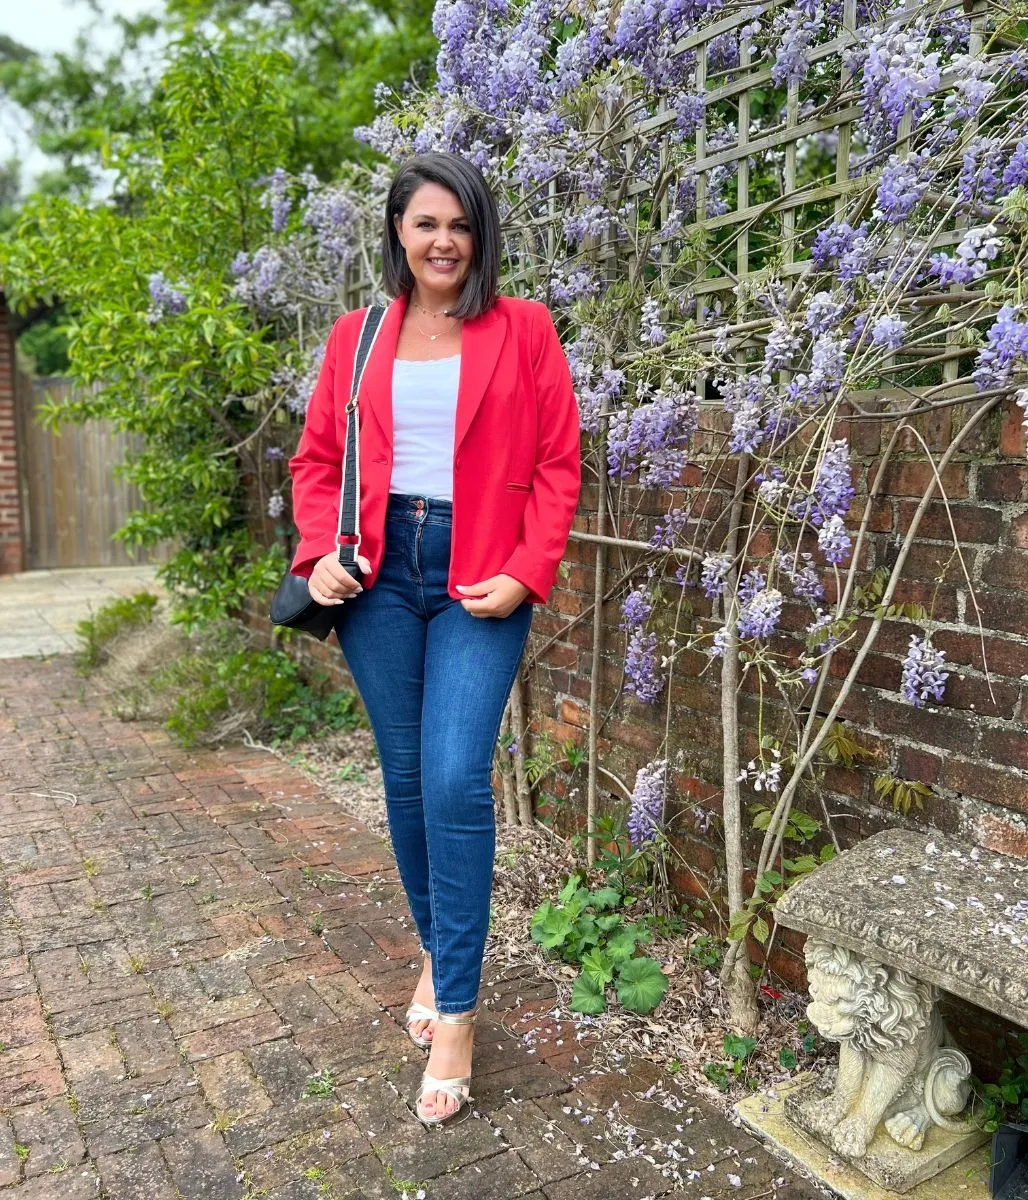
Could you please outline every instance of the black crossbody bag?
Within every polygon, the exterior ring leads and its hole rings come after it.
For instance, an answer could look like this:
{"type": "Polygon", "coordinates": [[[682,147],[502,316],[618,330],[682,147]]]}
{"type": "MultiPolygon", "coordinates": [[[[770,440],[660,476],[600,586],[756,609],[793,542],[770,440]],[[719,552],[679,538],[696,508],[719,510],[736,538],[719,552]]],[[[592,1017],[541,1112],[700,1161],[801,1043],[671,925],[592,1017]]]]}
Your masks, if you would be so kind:
{"type": "MultiPolygon", "coordinates": [[[[359,485],[359,429],[358,394],[362,377],[385,312],[384,306],[372,305],[366,313],[355,357],[351,396],[346,408],[347,417],[346,442],[344,450],[337,544],[339,562],[358,583],[363,574],[357,562],[360,540],[359,485]]],[[[270,617],[273,624],[300,630],[324,641],[334,628],[337,614],[335,605],[321,605],[310,596],[307,579],[287,571],[272,600],[270,617]]]]}

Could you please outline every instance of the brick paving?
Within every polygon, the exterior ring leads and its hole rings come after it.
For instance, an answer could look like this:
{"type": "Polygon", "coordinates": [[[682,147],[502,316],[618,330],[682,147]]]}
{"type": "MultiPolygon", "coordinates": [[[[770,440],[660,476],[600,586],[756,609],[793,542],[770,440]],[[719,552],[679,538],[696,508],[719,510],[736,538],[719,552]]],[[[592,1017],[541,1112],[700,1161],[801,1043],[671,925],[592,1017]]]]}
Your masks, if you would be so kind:
{"type": "Polygon", "coordinates": [[[424,1062],[399,1025],[420,964],[390,850],[289,765],[259,750],[185,751],[155,727],[112,718],[65,658],[0,660],[0,1197],[22,1200],[397,1200],[404,1192],[431,1200],[598,1200],[668,1195],[805,1200],[816,1193],[698,1097],[672,1110],[639,1097],[655,1076],[646,1063],[626,1075],[590,1071],[587,1046],[551,1017],[549,987],[535,978],[486,976],[474,1067],[475,1116],[444,1129],[424,1130],[406,1108],[424,1062]],[[625,1152],[605,1114],[613,1112],[617,1124],[634,1126],[637,1145],[672,1144],[652,1161],[625,1152]],[[671,1154],[681,1157],[679,1185],[660,1168],[671,1154]]]}

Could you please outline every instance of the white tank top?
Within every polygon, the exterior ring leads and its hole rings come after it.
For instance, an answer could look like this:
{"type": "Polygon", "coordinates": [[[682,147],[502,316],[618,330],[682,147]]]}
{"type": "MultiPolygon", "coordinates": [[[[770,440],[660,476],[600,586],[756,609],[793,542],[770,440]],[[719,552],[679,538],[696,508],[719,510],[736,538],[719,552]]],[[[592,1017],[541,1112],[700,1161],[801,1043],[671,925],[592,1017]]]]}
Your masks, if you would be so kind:
{"type": "Polygon", "coordinates": [[[394,360],[392,399],[393,434],[393,462],[390,493],[416,495],[452,501],[452,476],[457,396],[461,358],[460,354],[441,359],[422,361],[394,360]]]}

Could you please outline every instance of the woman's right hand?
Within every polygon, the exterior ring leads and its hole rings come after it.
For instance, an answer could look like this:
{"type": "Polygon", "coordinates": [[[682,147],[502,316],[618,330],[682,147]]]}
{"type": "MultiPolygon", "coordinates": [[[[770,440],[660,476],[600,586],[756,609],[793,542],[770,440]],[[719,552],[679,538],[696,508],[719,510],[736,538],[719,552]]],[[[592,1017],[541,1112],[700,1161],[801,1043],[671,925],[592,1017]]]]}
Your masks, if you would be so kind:
{"type": "MultiPolygon", "coordinates": [[[[363,589],[360,584],[339,562],[337,553],[333,552],[318,560],[307,583],[311,597],[319,604],[327,606],[341,603],[345,600],[360,593],[363,589]]],[[[364,574],[370,573],[371,568],[368,559],[358,555],[357,562],[364,574]]]]}

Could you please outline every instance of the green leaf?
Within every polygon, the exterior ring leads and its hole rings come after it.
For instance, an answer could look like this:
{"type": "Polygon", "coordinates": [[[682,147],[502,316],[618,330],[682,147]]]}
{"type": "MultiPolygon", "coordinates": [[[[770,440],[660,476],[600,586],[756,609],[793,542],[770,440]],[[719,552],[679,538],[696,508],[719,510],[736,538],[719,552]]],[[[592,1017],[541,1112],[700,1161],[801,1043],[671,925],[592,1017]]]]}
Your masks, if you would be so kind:
{"type": "Polygon", "coordinates": [[[723,1046],[725,1056],[738,1062],[744,1062],[752,1053],[756,1046],[756,1039],[732,1034],[727,1034],[724,1039],[723,1046]]]}
{"type": "Polygon", "coordinates": [[[729,941],[740,941],[745,937],[754,918],[754,912],[744,910],[731,914],[729,929],[727,936],[729,941]]]}
{"type": "Polygon", "coordinates": [[[612,980],[614,973],[614,963],[610,956],[601,949],[595,948],[584,955],[581,960],[582,969],[601,989],[612,980]]]}
{"type": "Polygon", "coordinates": [[[770,931],[767,921],[761,917],[757,917],[753,924],[753,935],[757,942],[763,945],[767,942],[770,931]]]}
{"type": "Polygon", "coordinates": [[[787,1048],[782,1048],[779,1053],[779,1063],[785,1070],[792,1070],[798,1065],[798,1057],[795,1051],[787,1048]]]}
{"type": "Polygon", "coordinates": [[[589,893],[588,903],[597,910],[614,909],[620,902],[623,895],[614,887],[606,886],[589,893]]]}
{"type": "Polygon", "coordinates": [[[583,972],[577,977],[573,986],[570,1005],[572,1011],[590,1014],[598,1014],[604,1012],[606,1006],[603,991],[590,976],[583,972]]]}
{"type": "Polygon", "coordinates": [[[532,920],[531,933],[532,939],[546,949],[554,949],[562,945],[573,931],[573,923],[570,917],[565,911],[557,909],[547,900],[537,911],[532,920]]]}
{"type": "Polygon", "coordinates": [[[614,963],[618,965],[631,958],[636,948],[638,927],[633,925],[621,928],[614,936],[609,939],[606,945],[606,952],[614,963]]]}
{"type": "Polygon", "coordinates": [[[616,913],[609,913],[596,917],[596,924],[599,929],[604,932],[609,932],[618,927],[622,921],[621,915],[616,913]]]}
{"type": "Polygon", "coordinates": [[[670,983],[657,961],[649,957],[643,956],[630,959],[620,966],[615,983],[618,998],[626,1009],[641,1015],[651,1012],[663,997],[670,983]]]}

